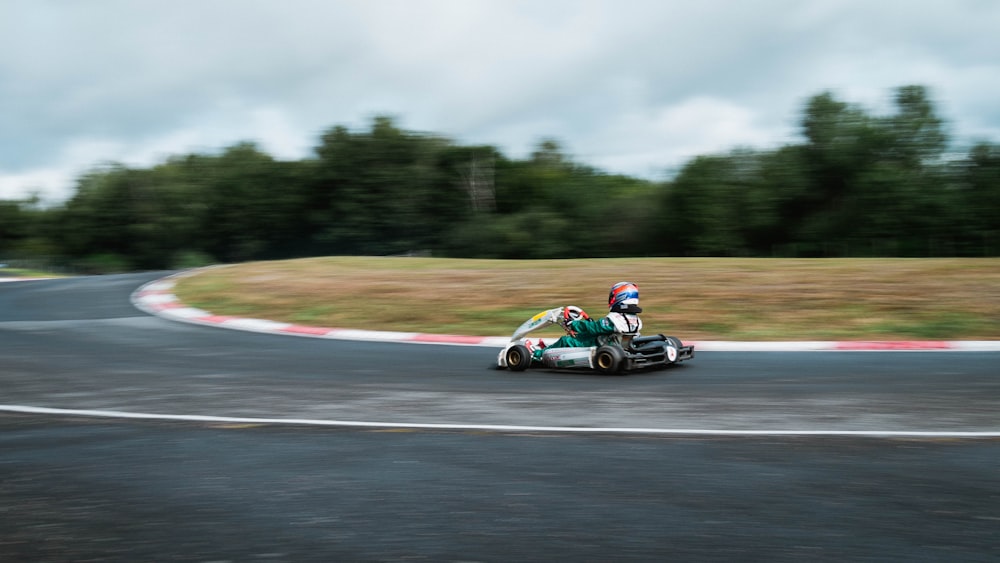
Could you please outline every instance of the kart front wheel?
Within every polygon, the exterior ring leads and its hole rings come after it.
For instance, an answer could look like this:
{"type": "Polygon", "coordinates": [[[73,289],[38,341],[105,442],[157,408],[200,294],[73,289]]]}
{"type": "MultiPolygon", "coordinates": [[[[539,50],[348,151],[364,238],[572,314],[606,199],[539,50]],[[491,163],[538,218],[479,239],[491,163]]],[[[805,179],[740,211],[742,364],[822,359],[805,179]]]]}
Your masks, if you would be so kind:
{"type": "Polygon", "coordinates": [[[666,337],[666,342],[664,346],[664,351],[666,360],[665,364],[676,364],[680,357],[680,352],[683,346],[682,342],[678,338],[671,336],[666,337]]]}
{"type": "Polygon", "coordinates": [[[620,372],[623,366],[625,355],[623,350],[615,346],[606,345],[597,349],[594,356],[594,366],[601,374],[615,374],[620,372]]]}
{"type": "Polygon", "coordinates": [[[523,371],[527,369],[533,359],[531,353],[525,345],[518,344],[510,347],[506,352],[505,358],[508,369],[512,371],[523,371]]]}

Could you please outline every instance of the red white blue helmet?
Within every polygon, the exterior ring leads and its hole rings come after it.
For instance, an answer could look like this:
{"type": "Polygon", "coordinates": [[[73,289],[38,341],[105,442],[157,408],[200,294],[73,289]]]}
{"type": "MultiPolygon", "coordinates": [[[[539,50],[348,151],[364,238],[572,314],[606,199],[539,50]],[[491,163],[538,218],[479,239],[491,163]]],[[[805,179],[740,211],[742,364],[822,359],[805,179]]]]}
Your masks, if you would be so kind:
{"type": "Polygon", "coordinates": [[[609,312],[632,313],[639,313],[642,309],[638,306],[639,300],[639,293],[637,285],[631,282],[619,282],[613,285],[609,293],[609,312]]]}

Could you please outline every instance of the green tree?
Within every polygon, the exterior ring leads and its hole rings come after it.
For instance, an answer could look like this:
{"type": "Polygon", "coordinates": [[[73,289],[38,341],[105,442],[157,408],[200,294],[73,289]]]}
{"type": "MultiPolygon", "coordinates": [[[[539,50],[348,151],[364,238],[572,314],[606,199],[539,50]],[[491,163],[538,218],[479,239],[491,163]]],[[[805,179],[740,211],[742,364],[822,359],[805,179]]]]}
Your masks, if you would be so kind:
{"type": "Polygon", "coordinates": [[[76,192],[63,209],[57,228],[53,235],[66,255],[81,262],[89,257],[102,256],[100,268],[112,265],[114,270],[147,266],[134,258],[147,241],[140,238],[145,234],[140,216],[145,210],[143,205],[148,192],[143,172],[127,168],[117,163],[98,169],[92,170],[78,180],[76,192]]]}
{"type": "Polygon", "coordinates": [[[354,134],[342,126],[325,133],[317,150],[316,177],[308,197],[317,207],[312,219],[317,230],[317,236],[329,250],[352,254],[390,254],[425,249],[433,245],[450,226],[450,222],[468,212],[468,195],[454,173],[442,167],[447,165],[451,144],[442,138],[406,132],[396,127],[390,118],[381,116],[374,119],[370,132],[354,134]]]}
{"type": "Polygon", "coordinates": [[[963,228],[963,239],[961,243],[963,253],[971,255],[1000,255],[1000,145],[982,142],[973,147],[965,160],[957,164],[959,168],[957,195],[960,203],[956,206],[963,212],[957,220],[963,228]]]}
{"type": "Polygon", "coordinates": [[[510,159],[491,146],[461,146],[439,136],[400,130],[388,116],[375,117],[367,130],[353,132],[339,125],[323,134],[312,158],[289,162],[275,160],[251,143],[238,143],[219,153],[179,156],[146,170],[113,164],[96,168],[78,178],[75,195],[59,208],[39,209],[36,202],[0,202],[0,253],[60,254],[98,271],[132,268],[159,268],[185,264],[327,254],[394,254],[423,249],[455,256],[535,258],[655,255],[793,255],[797,256],[991,254],[999,253],[1000,149],[986,142],[974,147],[964,159],[945,159],[949,141],[926,88],[906,85],[894,91],[892,113],[878,117],[827,92],[808,99],[801,116],[802,141],[770,151],[747,149],[692,158],[672,181],[661,184],[609,174],[572,160],[555,140],[545,138],[527,159],[510,159]]]}
{"type": "Polygon", "coordinates": [[[665,194],[664,216],[668,218],[664,226],[665,251],[670,254],[723,256],[745,254],[746,248],[741,223],[741,214],[745,199],[743,191],[747,188],[747,184],[739,169],[737,159],[723,156],[696,158],[684,166],[665,194]]]}
{"type": "Polygon", "coordinates": [[[936,115],[925,89],[919,86],[908,86],[897,89],[895,97],[896,113],[886,117],[872,117],[859,108],[837,101],[828,93],[814,97],[807,106],[803,127],[808,142],[804,149],[814,191],[804,199],[804,217],[799,239],[820,254],[828,254],[831,246],[841,253],[904,254],[918,255],[933,252],[937,242],[946,237],[949,199],[938,187],[941,181],[939,161],[946,144],[942,122],[936,115]]]}
{"type": "Polygon", "coordinates": [[[229,148],[217,157],[194,157],[185,164],[190,167],[188,179],[198,185],[205,205],[201,232],[206,241],[204,251],[224,261],[238,261],[277,256],[277,250],[291,243],[298,233],[295,227],[304,200],[294,165],[277,161],[261,151],[252,143],[240,143],[229,148]]]}
{"type": "Polygon", "coordinates": [[[19,244],[29,235],[30,225],[30,219],[25,211],[21,202],[13,201],[0,201],[0,261],[17,251],[19,244]]]}

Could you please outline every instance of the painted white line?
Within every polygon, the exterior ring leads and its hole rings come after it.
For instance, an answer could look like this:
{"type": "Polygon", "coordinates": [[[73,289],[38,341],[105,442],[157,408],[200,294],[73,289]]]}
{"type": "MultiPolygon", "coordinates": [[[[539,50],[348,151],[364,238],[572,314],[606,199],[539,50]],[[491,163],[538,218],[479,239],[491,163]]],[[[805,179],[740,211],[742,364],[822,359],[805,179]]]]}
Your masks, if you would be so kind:
{"type": "MultiPolygon", "coordinates": [[[[170,317],[176,320],[190,320],[212,316],[211,313],[203,310],[191,307],[179,307],[181,308],[165,309],[159,310],[151,309],[147,309],[148,312],[164,317],[170,317]]],[[[208,324],[218,324],[216,323],[205,323],[208,324]]]]}
{"type": "Polygon", "coordinates": [[[405,332],[379,331],[356,329],[333,329],[323,337],[325,338],[349,340],[389,342],[408,342],[417,335],[417,333],[405,332]]]}
{"type": "Polygon", "coordinates": [[[510,337],[485,337],[480,345],[486,347],[492,347],[501,348],[505,346],[510,341],[510,337]]]}
{"type": "Polygon", "coordinates": [[[3,277],[5,278],[0,278],[0,282],[11,282],[32,281],[38,281],[42,280],[53,279],[54,278],[17,278],[3,277]]]}
{"type": "Polygon", "coordinates": [[[160,305],[169,303],[173,303],[178,301],[176,296],[172,294],[150,294],[142,296],[142,301],[151,305],[160,305]]]}
{"type": "Polygon", "coordinates": [[[144,290],[154,292],[163,292],[167,291],[172,290],[175,284],[172,280],[167,279],[153,282],[144,286],[144,290]]]}
{"type": "Polygon", "coordinates": [[[256,332],[278,332],[290,326],[288,323],[284,323],[261,319],[245,318],[237,318],[224,321],[220,324],[227,327],[232,327],[244,330],[256,332]]]}
{"type": "Polygon", "coordinates": [[[953,350],[968,351],[993,352],[1000,351],[1000,341],[952,341],[953,350]]]}
{"type": "Polygon", "coordinates": [[[698,352],[710,351],[747,352],[780,352],[803,351],[828,351],[834,349],[834,343],[827,341],[779,342],[752,342],[730,341],[699,341],[694,343],[698,352]]]}
{"type": "Polygon", "coordinates": [[[1000,438],[1000,431],[903,431],[881,430],[750,430],[645,428],[530,426],[512,425],[462,424],[406,423],[279,418],[232,417],[200,415],[179,415],[115,411],[66,409],[12,405],[0,405],[0,411],[27,414],[40,414],[110,418],[235,424],[305,425],[314,426],[359,428],[404,428],[438,430],[464,430],[512,432],[647,434],[698,436],[818,436],[896,438],[1000,438]]]}

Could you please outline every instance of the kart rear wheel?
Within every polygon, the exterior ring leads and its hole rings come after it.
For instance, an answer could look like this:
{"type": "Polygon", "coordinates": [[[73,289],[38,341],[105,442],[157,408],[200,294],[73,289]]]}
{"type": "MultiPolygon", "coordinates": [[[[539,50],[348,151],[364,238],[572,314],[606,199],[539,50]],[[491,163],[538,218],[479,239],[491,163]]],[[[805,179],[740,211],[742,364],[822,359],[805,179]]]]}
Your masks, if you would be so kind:
{"type": "Polygon", "coordinates": [[[622,369],[625,357],[624,351],[620,348],[616,346],[605,345],[597,349],[594,356],[594,366],[601,374],[614,374],[619,373],[622,369]]]}
{"type": "Polygon", "coordinates": [[[512,346],[506,351],[505,358],[508,368],[512,371],[522,371],[526,370],[532,361],[532,357],[531,353],[525,345],[517,344],[512,346]]]}

